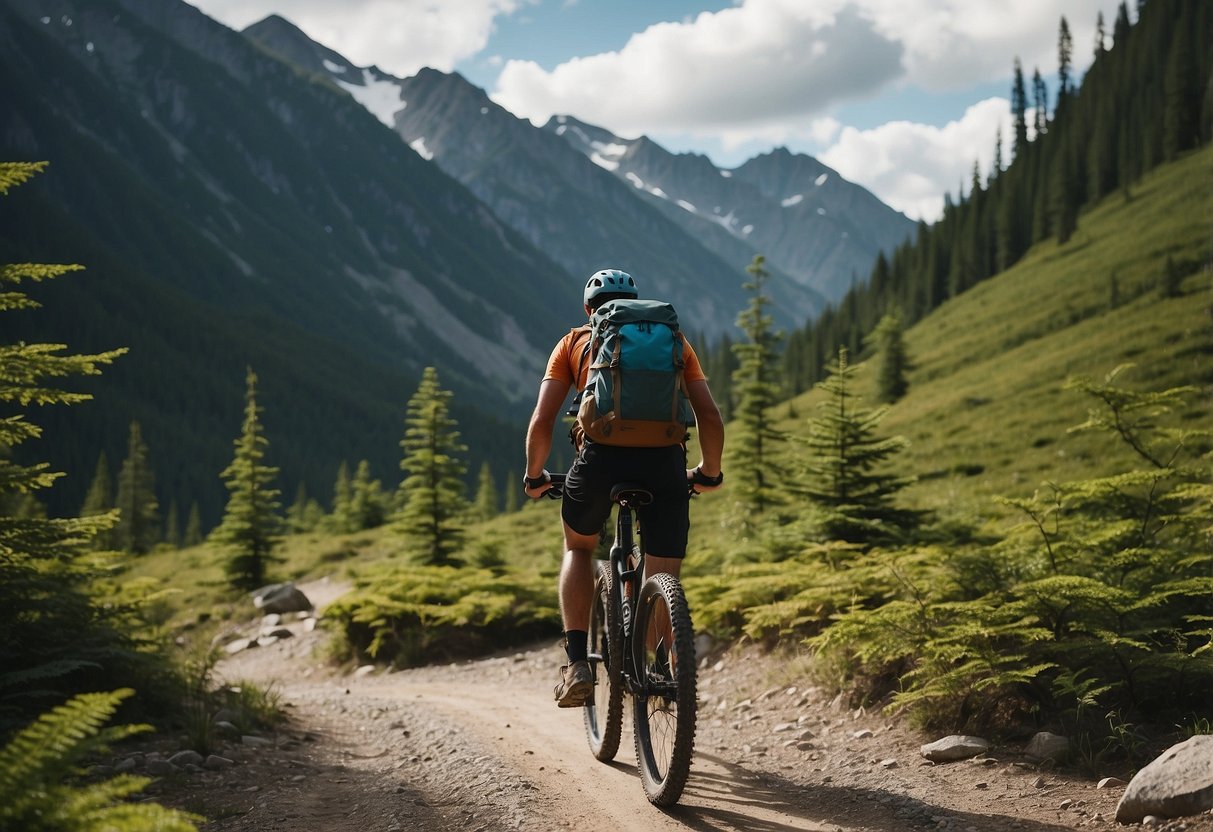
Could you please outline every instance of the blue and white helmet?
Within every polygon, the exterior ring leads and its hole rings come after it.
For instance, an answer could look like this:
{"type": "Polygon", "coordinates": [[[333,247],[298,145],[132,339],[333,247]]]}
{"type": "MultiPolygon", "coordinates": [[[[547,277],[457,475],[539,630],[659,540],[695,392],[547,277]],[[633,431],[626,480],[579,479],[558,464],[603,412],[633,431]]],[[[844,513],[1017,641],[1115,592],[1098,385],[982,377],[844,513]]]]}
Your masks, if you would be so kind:
{"type": "Polygon", "coordinates": [[[606,294],[617,295],[623,295],[634,298],[638,298],[638,288],[634,279],[629,274],[617,269],[605,269],[594,273],[588,280],[583,293],[583,301],[586,306],[596,306],[593,302],[596,298],[606,294]]]}

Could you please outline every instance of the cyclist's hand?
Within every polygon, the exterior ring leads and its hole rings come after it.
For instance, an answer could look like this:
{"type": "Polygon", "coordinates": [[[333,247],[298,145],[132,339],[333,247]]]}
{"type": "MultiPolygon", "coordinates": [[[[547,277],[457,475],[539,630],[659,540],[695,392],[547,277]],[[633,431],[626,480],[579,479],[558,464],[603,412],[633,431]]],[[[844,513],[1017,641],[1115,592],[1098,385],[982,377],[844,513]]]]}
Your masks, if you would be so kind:
{"type": "Polygon", "coordinates": [[[524,491],[529,498],[536,500],[542,498],[545,493],[554,487],[550,475],[545,469],[540,476],[532,479],[524,475],[524,491]]]}
{"type": "Polygon", "coordinates": [[[708,477],[698,465],[696,468],[687,470],[687,477],[690,489],[692,493],[701,493],[719,489],[723,483],[723,472],[719,472],[715,477],[708,477]]]}

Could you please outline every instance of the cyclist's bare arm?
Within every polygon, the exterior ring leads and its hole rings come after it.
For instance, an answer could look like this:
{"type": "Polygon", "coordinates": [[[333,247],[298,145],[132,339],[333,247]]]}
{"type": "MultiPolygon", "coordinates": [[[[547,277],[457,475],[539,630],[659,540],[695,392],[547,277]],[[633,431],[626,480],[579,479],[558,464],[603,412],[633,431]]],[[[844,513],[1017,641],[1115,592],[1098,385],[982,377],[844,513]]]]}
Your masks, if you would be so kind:
{"type": "MultiPolygon", "coordinates": [[[[706,380],[700,379],[688,383],[688,397],[695,415],[701,458],[698,469],[705,476],[714,479],[721,474],[721,463],[724,444],[724,427],[722,418],[706,380]]],[[[698,482],[695,487],[697,491],[715,490],[719,485],[706,485],[698,482]]]]}
{"type": "MultiPolygon", "coordinates": [[[[541,384],[536,405],[529,424],[526,439],[526,476],[531,479],[537,479],[543,475],[545,465],[551,449],[552,435],[561,407],[568,393],[569,384],[553,379],[545,379],[541,384]]],[[[550,488],[550,483],[534,488],[526,488],[527,495],[533,498],[537,498],[550,488]]]]}

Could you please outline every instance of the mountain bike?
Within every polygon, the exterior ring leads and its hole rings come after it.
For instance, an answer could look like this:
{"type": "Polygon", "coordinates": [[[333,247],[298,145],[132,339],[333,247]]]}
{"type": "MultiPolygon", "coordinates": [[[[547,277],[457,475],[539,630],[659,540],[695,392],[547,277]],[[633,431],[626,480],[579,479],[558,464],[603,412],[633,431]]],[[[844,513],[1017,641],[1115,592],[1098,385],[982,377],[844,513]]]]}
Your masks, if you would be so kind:
{"type": "MultiPolygon", "coordinates": [[[[652,494],[640,483],[619,483],[611,491],[611,500],[617,504],[615,536],[607,562],[599,562],[589,623],[588,659],[594,676],[594,694],[583,713],[589,747],[597,761],[608,762],[614,758],[620,744],[625,693],[631,698],[633,731],[638,770],[647,799],[656,806],[671,806],[678,801],[690,772],[696,725],[696,670],[692,621],[681,582],[670,574],[656,574],[643,581],[645,555],[635,538],[634,509],[652,502],[652,494]]],[[[556,498],[562,493],[564,475],[550,475],[555,487],[546,493],[556,498]]]]}

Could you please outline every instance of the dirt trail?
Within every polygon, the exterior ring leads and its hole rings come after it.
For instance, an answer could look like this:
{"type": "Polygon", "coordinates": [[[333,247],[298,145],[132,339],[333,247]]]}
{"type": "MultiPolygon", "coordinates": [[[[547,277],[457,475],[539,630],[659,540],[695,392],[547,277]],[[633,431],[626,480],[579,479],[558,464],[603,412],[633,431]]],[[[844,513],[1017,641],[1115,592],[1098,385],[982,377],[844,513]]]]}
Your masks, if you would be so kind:
{"type": "MultiPolygon", "coordinates": [[[[405,830],[637,830],[760,830],[1023,830],[1033,832],[1090,827],[1109,829],[1120,789],[1096,790],[1093,780],[1036,769],[1009,749],[978,760],[931,767],[917,753],[923,739],[881,717],[843,708],[797,678],[798,662],[738,648],[700,667],[701,711],[693,772],[679,807],[664,813],[647,804],[637,776],[625,702],[625,735],[614,764],[597,763],[588,753],[580,711],[556,709],[550,695],[561,653],[554,644],[474,662],[391,673],[335,674],[315,656],[321,630],[232,656],[219,666],[223,678],[273,682],[290,706],[291,722],[270,747],[241,749],[235,768],[188,783],[188,804],[214,818],[207,830],[366,832],[405,830]]],[[[342,587],[319,584],[303,588],[319,601],[333,597],[342,587]]],[[[1213,831],[1202,817],[1182,828],[1213,831]]]]}

